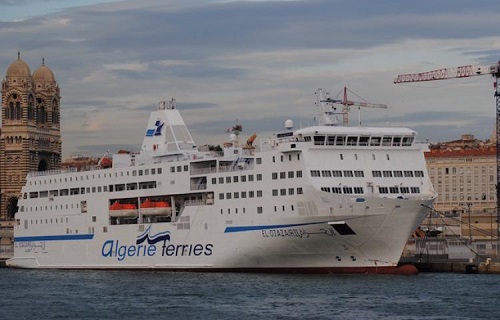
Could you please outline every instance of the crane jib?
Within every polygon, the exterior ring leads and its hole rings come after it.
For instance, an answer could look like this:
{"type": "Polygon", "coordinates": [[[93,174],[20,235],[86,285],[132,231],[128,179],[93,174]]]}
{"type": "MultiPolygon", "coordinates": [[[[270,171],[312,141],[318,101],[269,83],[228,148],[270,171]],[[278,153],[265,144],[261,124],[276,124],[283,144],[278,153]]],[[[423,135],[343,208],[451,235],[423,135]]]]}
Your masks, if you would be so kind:
{"type": "Polygon", "coordinates": [[[474,66],[472,65],[468,65],[466,66],[462,66],[455,68],[446,68],[419,73],[398,75],[394,82],[394,83],[415,82],[424,81],[441,80],[451,78],[461,78],[481,75],[488,74],[492,74],[496,72],[496,66],[487,68],[474,66]]]}

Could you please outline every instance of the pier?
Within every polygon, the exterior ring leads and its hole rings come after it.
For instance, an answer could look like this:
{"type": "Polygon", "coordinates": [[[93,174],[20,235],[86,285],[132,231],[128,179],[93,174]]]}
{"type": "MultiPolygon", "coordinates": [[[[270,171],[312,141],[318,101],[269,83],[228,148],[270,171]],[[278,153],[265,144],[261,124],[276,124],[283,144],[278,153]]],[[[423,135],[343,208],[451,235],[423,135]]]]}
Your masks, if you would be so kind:
{"type": "Polygon", "coordinates": [[[472,273],[500,274],[500,257],[499,252],[500,244],[498,240],[471,241],[467,239],[447,238],[413,238],[409,240],[400,260],[400,265],[407,264],[412,264],[421,272],[472,273]]]}
{"type": "Polygon", "coordinates": [[[5,261],[12,257],[14,253],[14,248],[12,240],[13,238],[13,227],[14,221],[0,221],[0,268],[6,267],[5,261]]]}

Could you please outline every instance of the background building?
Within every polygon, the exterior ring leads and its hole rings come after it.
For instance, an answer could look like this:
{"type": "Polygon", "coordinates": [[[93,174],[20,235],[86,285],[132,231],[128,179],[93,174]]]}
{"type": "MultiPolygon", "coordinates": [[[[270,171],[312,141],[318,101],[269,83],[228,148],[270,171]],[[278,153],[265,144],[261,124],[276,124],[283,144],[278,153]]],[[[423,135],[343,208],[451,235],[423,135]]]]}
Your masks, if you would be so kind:
{"type": "Polygon", "coordinates": [[[496,148],[494,140],[481,141],[476,139],[470,134],[463,134],[461,139],[437,144],[430,146],[430,151],[426,152],[425,156],[429,175],[435,189],[439,194],[434,206],[436,210],[443,213],[446,218],[442,219],[437,215],[431,216],[424,222],[423,226],[427,226],[431,229],[441,224],[446,224],[447,228],[442,229],[448,235],[459,235],[464,238],[485,239],[493,239],[497,235],[496,206],[496,148]]]}
{"type": "Polygon", "coordinates": [[[2,82],[1,92],[2,96],[2,127],[0,133],[0,224],[0,244],[5,241],[6,232],[5,227],[10,225],[17,210],[17,202],[27,174],[32,171],[41,171],[59,169],[61,160],[60,111],[60,90],[52,70],[46,66],[43,60],[41,65],[31,74],[30,68],[20,57],[18,52],[18,58],[8,67],[6,75],[2,82]]]}

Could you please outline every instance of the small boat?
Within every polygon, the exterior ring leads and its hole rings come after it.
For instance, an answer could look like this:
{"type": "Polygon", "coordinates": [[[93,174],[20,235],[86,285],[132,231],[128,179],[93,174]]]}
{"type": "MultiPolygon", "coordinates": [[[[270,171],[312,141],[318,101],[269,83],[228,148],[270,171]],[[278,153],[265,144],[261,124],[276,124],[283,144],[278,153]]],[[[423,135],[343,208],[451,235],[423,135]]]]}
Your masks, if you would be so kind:
{"type": "Polygon", "coordinates": [[[133,218],[137,217],[137,207],[135,204],[127,203],[120,203],[118,200],[113,202],[109,209],[110,211],[110,216],[113,217],[122,217],[133,218]]]}
{"type": "Polygon", "coordinates": [[[152,201],[148,198],[143,202],[141,204],[141,213],[144,215],[148,216],[167,215],[171,215],[171,208],[170,204],[166,201],[152,201]]]}
{"type": "Polygon", "coordinates": [[[112,159],[108,157],[104,157],[99,161],[98,165],[101,169],[112,168],[112,159]]]}

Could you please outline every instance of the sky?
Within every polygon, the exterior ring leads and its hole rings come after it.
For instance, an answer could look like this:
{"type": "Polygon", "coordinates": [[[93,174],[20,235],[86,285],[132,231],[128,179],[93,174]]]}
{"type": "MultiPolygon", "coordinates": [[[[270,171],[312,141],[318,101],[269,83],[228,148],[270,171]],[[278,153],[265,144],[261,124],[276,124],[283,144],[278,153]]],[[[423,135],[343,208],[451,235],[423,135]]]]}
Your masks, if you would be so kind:
{"type": "MultiPolygon", "coordinates": [[[[390,0],[295,0],[291,1],[167,0],[116,1],[84,0],[0,0],[0,77],[4,77],[10,64],[16,60],[18,51],[33,73],[43,62],[53,71],[61,91],[61,112],[63,156],[98,156],[107,150],[116,151],[123,149],[139,151],[150,112],[156,109],[158,101],[174,99],[196,143],[220,145],[229,138],[224,130],[237,122],[243,126],[242,140],[257,132],[257,141],[283,129],[284,120],[292,119],[296,127],[310,125],[315,112],[316,90],[321,87],[337,98],[344,86],[348,87],[350,100],[388,104],[388,109],[365,108],[361,112],[363,126],[405,126],[417,131],[420,140],[436,142],[459,139],[462,134],[471,133],[479,139],[489,139],[495,127],[495,106],[493,78],[488,76],[394,85],[396,75],[464,65],[495,65],[500,59],[500,8],[494,0],[430,0],[412,1],[390,0]]],[[[353,109],[350,116],[351,124],[357,124],[357,110],[353,109]]]]}

